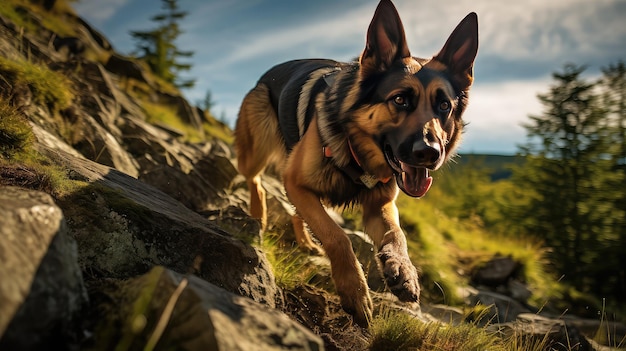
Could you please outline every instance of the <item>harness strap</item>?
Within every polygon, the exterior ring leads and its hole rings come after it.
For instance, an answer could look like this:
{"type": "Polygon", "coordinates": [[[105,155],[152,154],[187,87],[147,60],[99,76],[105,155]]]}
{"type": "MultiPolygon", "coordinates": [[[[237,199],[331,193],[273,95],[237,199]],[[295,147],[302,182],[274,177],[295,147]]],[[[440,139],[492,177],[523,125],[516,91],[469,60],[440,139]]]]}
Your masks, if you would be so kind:
{"type": "MultiPolygon", "coordinates": [[[[353,148],[349,140],[348,141],[348,147],[352,156],[349,163],[345,166],[342,167],[336,166],[352,179],[355,183],[364,185],[371,190],[379,181],[385,184],[390,181],[390,177],[382,179],[379,179],[363,170],[363,169],[353,148]]],[[[327,146],[323,146],[322,149],[323,156],[326,158],[332,158],[332,150],[327,146]]]]}
{"type": "MultiPolygon", "coordinates": [[[[351,155],[350,162],[345,166],[337,167],[352,179],[355,183],[364,185],[371,190],[378,182],[387,183],[392,178],[379,179],[363,170],[363,169],[353,148],[349,140],[347,142],[351,155]]],[[[324,75],[323,78],[325,82],[329,87],[333,85],[335,81],[337,72],[341,71],[341,67],[324,75]]],[[[325,158],[332,159],[333,153],[329,146],[322,146],[322,153],[325,158]]]]}

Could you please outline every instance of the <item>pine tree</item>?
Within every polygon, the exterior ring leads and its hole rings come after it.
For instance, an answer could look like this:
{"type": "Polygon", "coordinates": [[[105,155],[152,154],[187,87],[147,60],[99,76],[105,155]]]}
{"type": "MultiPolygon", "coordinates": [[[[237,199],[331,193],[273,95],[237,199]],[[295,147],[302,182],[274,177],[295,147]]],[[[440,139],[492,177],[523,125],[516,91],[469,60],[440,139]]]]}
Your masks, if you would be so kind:
{"type": "Polygon", "coordinates": [[[566,65],[562,72],[552,74],[555,82],[548,93],[537,96],[544,107],[542,115],[530,116],[531,123],[524,125],[528,136],[527,144],[520,147],[521,155],[526,156],[527,164],[515,172],[515,180],[521,188],[529,192],[530,200],[519,215],[527,230],[541,238],[553,249],[553,257],[557,270],[565,275],[565,279],[580,291],[589,292],[594,289],[591,265],[602,259],[601,236],[606,234],[606,217],[610,212],[610,205],[602,204],[604,176],[609,167],[606,158],[607,132],[603,122],[604,114],[595,91],[595,85],[585,81],[580,77],[586,67],[571,65],[566,65]]]}
{"type": "Polygon", "coordinates": [[[607,116],[607,123],[609,130],[608,135],[611,167],[605,191],[608,195],[608,200],[613,206],[613,212],[608,219],[612,235],[607,238],[608,246],[611,250],[607,253],[607,257],[614,257],[616,260],[608,260],[607,264],[614,264],[610,279],[615,281],[613,295],[618,296],[626,296],[626,64],[623,60],[602,69],[603,75],[599,83],[607,116]]]}
{"type": "Polygon", "coordinates": [[[187,12],[179,10],[177,0],[162,0],[164,12],[151,18],[157,25],[156,29],[148,31],[131,31],[131,36],[137,41],[136,47],[141,59],[145,60],[156,75],[180,88],[190,88],[194,86],[195,80],[191,79],[185,80],[180,80],[179,73],[182,71],[187,71],[191,69],[191,64],[178,62],[180,57],[191,57],[194,53],[190,51],[182,51],[177,48],[175,41],[182,32],[179,26],[179,21],[183,19],[187,14],[187,12]]]}

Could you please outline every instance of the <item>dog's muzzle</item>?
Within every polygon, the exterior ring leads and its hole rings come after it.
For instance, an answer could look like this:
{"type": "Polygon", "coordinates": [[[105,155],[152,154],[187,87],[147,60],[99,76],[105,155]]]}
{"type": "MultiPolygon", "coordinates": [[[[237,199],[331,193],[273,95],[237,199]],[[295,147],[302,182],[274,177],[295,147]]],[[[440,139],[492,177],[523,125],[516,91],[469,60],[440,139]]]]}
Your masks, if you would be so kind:
{"type": "Polygon", "coordinates": [[[414,142],[411,149],[410,162],[402,162],[399,157],[396,157],[392,147],[388,144],[385,145],[384,152],[387,162],[394,171],[396,182],[400,189],[406,194],[412,197],[421,197],[425,195],[431,187],[433,179],[429,174],[429,170],[435,170],[441,165],[442,153],[438,143],[428,143],[422,140],[414,142]]]}

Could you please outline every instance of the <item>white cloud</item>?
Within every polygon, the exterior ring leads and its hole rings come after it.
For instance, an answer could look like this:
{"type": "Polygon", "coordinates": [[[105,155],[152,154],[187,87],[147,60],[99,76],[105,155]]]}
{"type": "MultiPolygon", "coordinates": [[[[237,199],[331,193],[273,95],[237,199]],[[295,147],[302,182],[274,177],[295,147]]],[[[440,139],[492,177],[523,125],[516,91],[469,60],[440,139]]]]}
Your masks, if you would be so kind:
{"type": "MultiPolygon", "coordinates": [[[[235,41],[229,40],[227,44],[230,50],[226,51],[225,55],[218,60],[209,64],[208,68],[219,70],[226,66],[236,65],[244,61],[253,60],[265,55],[274,55],[287,52],[298,52],[297,57],[314,56],[316,52],[324,51],[324,46],[330,50],[337,47],[337,44],[354,43],[360,41],[354,37],[360,38],[362,48],[365,44],[365,35],[371,14],[373,10],[367,6],[354,9],[348,13],[342,13],[321,22],[302,23],[292,27],[277,27],[252,33],[235,41]]],[[[359,55],[358,49],[353,55],[359,55]]]]}
{"type": "Polygon", "coordinates": [[[130,0],[109,0],[103,1],[85,0],[76,2],[73,6],[76,10],[79,13],[87,19],[91,24],[97,26],[95,27],[101,26],[113,16],[114,16],[117,11],[125,5],[130,0]]]}
{"type": "Polygon", "coordinates": [[[537,97],[538,93],[545,93],[550,82],[550,78],[546,77],[542,79],[529,81],[510,81],[501,83],[485,84],[473,87],[470,96],[470,102],[463,119],[469,123],[460,152],[477,152],[512,153],[516,151],[515,145],[521,143],[525,140],[525,131],[521,124],[528,121],[529,114],[540,114],[542,107],[537,97]]]}

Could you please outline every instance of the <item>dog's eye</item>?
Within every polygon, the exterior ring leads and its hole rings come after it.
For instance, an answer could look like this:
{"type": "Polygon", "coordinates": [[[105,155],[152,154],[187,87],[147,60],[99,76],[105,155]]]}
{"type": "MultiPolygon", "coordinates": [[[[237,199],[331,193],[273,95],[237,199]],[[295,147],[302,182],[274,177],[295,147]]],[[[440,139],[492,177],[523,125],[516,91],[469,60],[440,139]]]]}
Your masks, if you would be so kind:
{"type": "Polygon", "coordinates": [[[449,101],[441,101],[439,104],[439,110],[443,112],[449,112],[451,107],[451,105],[449,101]]]}
{"type": "Polygon", "coordinates": [[[395,105],[402,107],[407,107],[408,105],[408,101],[405,95],[399,94],[397,95],[395,95],[392,99],[395,105]]]}

